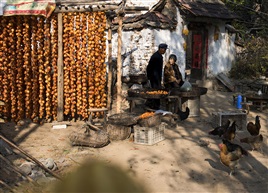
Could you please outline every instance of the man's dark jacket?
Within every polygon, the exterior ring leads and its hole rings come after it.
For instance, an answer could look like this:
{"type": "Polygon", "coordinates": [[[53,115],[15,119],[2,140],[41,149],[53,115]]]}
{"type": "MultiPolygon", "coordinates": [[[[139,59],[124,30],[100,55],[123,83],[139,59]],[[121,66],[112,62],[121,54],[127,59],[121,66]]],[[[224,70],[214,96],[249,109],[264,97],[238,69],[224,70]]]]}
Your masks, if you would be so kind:
{"type": "Polygon", "coordinates": [[[161,88],[161,81],[163,65],[163,56],[157,51],[152,55],[150,59],[146,70],[147,72],[147,77],[150,81],[152,89],[153,88],[157,88],[157,89],[161,88]]]}

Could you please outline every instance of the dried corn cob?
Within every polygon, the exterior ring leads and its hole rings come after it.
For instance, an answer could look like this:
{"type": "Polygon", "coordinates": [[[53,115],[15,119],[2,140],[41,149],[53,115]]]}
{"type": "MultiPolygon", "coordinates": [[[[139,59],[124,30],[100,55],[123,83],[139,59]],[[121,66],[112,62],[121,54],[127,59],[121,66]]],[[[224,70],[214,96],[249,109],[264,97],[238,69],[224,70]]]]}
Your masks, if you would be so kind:
{"type": "Polygon", "coordinates": [[[53,76],[52,81],[52,109],[53,107],[52,111],[53,119],[56,120],[57,114],[57,76],[58,76],[57,71],[57,67],[58,49],[58,30],[57,15],[55,14],[53,14],[51,19],[52,25],[52,33],[51,37],[52,47],[51,55],[52,67],[53,76]]]}
{"type": "Polygon", "coordinates": [[[37,16],[31,16],[31,26],[32,41],[31,46],[32,44],[31,57],[32,75],[32,83],[33,87],[32,92],[32,103],[33,109],[32,113],[31,118],[34,122],[37,122],[38,121],[39,111],[39,72],[38,54],[38,42],[37,44],[38,38],[38,30],[37,26],[38,18],[37,16]]]}

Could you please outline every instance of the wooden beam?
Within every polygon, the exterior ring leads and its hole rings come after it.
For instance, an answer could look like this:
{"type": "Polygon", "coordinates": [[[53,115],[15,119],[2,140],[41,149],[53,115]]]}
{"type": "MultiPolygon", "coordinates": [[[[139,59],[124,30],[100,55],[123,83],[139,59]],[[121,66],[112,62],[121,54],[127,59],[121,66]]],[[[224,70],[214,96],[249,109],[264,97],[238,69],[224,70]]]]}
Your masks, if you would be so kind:
{"type": "Polygon", "coordinates": [[[121,53],[122,41],[122,28],[123,20],[122,16],[119,15],[118,17],[119,21],[118,32],[118,44],[117,61],[117,99],[116,112],[119,113],[120,113],[121,109],[122,95],[122,83],[121,79],[122,63],[121,53]]]}
{"type": "Polygon", "coordinates": [[[110,18],[107,18],[108,32],[108,82],[107,84],[108,90],[107,107],[110,111],[111,110],[112,104],[112,82],[113,74],[112,57],[112,30],[111,28],[112,22],[110,18]]]}
{"type": "Polygon", "coordinates": [[[75,7],[77,6],[68,7],[70,6],[64,7],[56,7],[55,11],[53,11],[57,13],[72,12],[87,12],[104,11],[114,10],[118,9],[118,6],[114,5],[109,5],[103,6],[93,5],[95,6],[91,5],[93,6],[85,6],[78,8],[75,7]]]}
{"type": "Polygon", "coordinates": [[[130,12],[133,11],[145,11],[149,10],[149,7],[145,6],[135,6],[131,7],[125,7],[125,12],[129,13],[127,12],[130,11],[130,12]]]}
{"type": "Polygon", "coordinates": [[[37,164],[43,169],[50,174],[58,179],[62,180],[61,179],[61,177],[57,174],[55,173],[51,170],[45,167],[42,163],[32,156],[23,150],[15,144],[6,138],[4,136],[0,135],[0,139],[1,139],[6,142],[6,143],[19,151],[24,155],[31,159],[32,160],[37,164]]]}
{"type": "Polygon", "coordinates": [[[0,180],[0,184],[2,185],[12,193],[14,192],[12,188],[4,182],[5,181],[0,180]]]}
{"type": "MultiPolygon", "coordinates": [[[[59,0],[56,0],[56,4],[58,5],[67,4],[96,4],[94,5],[99,4],[111,4],[106,2],[105,1],[105,0],[100,1],[98,2],[95,0],[81,0],[77,1],[69,0],[61,0],[63,1],[59,0]]],[[[112,3],[116,5],[118,4],[114,3],[112,3]]]]}
{"type": "MultiPolygon", "coordinates": [[[[91,5],[89,4],[81,4],[75,3],[77,4],[71,4],[61,5],[57,6],[54,12],[58,13],[61,12],[87,12],[104,11],[113,11],[118,9],[120,7],[117,5],[97,4],[97,3],[91,5]]],[[[130,7],[126,7],[125,10],[126,13],[132,13],[136,11],[148,11],[149,9],[149,7],[141,6],[134,6],[130,7]]]]}
{"type": "Polygon", "coordinates": [[[63,111],[64,105],[64,99],[63,95],[64,91],[64,81],[63,72],[64,74],[63,67],[63,40],[62,34],[63,36],[63,28],[62,13],[58,13],[58,59],[57,64],[58,72],[57,91],[57,98],[58,102],[57,113],[57,121],[59,122],[64,120],[64,115],[63,111]]]}
{"type": "Polygon", "coordinates": [[[220,73],[215,77],[221,82],[229,89],[233,92],[234,92],[234,89],[235,87],[231,80],[222,72],[220,73]]]}
{"type": "Polygon", "coordinates": [[[25,178],[30,182],[31,182],[35,185],[40,185],[36,182],[30,177],[21,171],[17,166],[13,165],[13,163],[1,154],[0,155],[0,159],[2,159],[11,169],[11,170],[20,176],[24,177],[25,178]]]}

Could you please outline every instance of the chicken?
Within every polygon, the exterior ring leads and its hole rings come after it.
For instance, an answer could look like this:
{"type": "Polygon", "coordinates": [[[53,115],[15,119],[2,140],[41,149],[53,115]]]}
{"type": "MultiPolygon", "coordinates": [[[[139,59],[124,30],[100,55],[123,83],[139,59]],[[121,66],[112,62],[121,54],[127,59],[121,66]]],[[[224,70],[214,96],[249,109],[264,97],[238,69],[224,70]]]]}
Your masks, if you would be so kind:
{"type": "Polygon", "coordinates": [[[237,144],[232,143],[229,141],[225,139],[222,139],[223,145],[224,143],[227,147],[227,150],[230,152],[232,152],[238,149],[240,149],[240,150],[242,154],[243,155],[248,156],[248,152],[243,148],[239,145],[237,144]]]}
{"type": "Polygon", "coordinates": [[[223,139],[226,139],[232,141],[234,140],[236,133],[236,121],[233,121],[231,125],[228,127],[226,131],[223,135],[223,139]]]}
{"type": "Polygon", "coordinates": [[[223,125],[217,127],[210,131],[209,132],[210,135],[218,135],[220,137],[225,133],[230,124],[230,120],[226,120],[228,121],[223,125]]]}
{"type": "Polygon", "coordinates": [[[224,144],[219,144],[220,152],[220,159],[221,163],[230,168],[230,170],[231,170],[229,174],[230,176],[235,173],[235,167],[238,163],[241,157],[242,157],[242,153],[240,149],[238,148],[235,150],[231,152],[229,152],[226,145],[224,144]]]}
{"type": "Polygon", "coordinates": [[[260,120],[260,116],[257,115],[255,118],[255,125],[253,122],[249,122],[247,125],[247,129],[249,133],[253,136],[255,136],[259,135],[259,134],[261,127],[260,120]]]}
{"type": "Polygon", "coordinates": [[[177,113],[179,116],[181,121],[182,121],[188,118],[188,117],[190,113],[190,110],[187,106],[185,112],[181,111],[179,107],[177,113]]]}
{"type": "Polygon", "coordinates": [[[241,144],[242,143],[246,143],[248,144],[252,147],[252,151],[255,150],[259,149],[262,153],[262,148],[261,148],[263,140],[263,136],[260,134],[256,136],[251,136],[240,139],[241,144]]]}

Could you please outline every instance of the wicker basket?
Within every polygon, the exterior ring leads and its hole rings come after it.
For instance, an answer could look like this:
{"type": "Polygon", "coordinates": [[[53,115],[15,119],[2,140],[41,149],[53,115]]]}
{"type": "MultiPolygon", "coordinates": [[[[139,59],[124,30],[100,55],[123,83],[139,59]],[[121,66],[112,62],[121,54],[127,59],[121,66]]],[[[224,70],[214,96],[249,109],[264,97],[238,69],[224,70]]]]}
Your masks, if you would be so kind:
{"type": "Polygon", "coordinates": [[[81,131],[71,133],[69,136],[69,140],[71,141],[72,146],[84,146],[98,148],[103,147],[109,144],[109,137],[107,133],[103,130],[93,130],[88,127],[85,131],[79,130],[81,131]]]}
{"type": "Polygon", "coordinates": [[[114,114],[108,117],[108,123],[111,124],[126,126],[130,126],[136,124],[137,124],[137,118],[136,120],[137,114],[133,113],[117,113],[119,114],[114,114]]]}
{"type": "Polygon", "coordinates": [[[159,126],[161,123],[161,116],[160,114],[156,114],[152,116],[147,118],[141,119],[138,120],[138,124],[142,127],[152,127],[159,126]]]}
{"type": "Polygon", "coordinates": [[[131,127],[121,125],[111,124],[109,124],[109,123],[105,125],[105,129],[108,135],[110,140],[113,141],[124,140],[128,138],[129,138],[129,137],[131,133],[131,127]]]}

